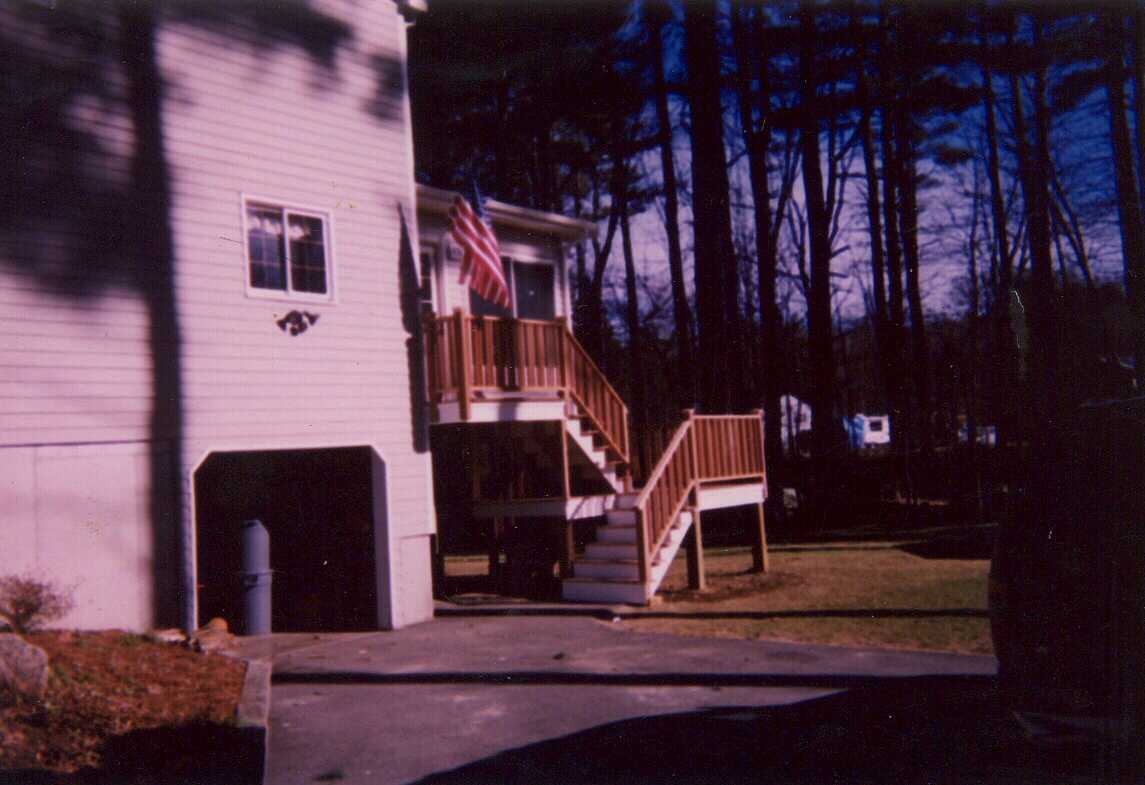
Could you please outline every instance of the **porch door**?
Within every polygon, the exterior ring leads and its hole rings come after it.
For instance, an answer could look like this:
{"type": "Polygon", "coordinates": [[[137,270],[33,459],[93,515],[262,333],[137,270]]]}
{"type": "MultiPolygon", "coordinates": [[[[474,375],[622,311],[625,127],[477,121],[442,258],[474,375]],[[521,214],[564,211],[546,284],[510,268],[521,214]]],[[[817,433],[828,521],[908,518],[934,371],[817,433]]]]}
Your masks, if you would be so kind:
{"type": "Polygon", "coordinates": [[[517,318],[552,321],[556,315],[555,302],[554,269],[551,264],[528,263],[514,263],[513,268],[516,312],[517,318]]]}
{"type": "Polygon", "coordinates": [[[505,274],[510,286],[512,308],[508,309],[486,300],[470,289],[470,313],[477,316],[510,317],[538,320],[554,320],[556,316],[555,268],[549,263],[512,261],[503,258],[505,274]]]}

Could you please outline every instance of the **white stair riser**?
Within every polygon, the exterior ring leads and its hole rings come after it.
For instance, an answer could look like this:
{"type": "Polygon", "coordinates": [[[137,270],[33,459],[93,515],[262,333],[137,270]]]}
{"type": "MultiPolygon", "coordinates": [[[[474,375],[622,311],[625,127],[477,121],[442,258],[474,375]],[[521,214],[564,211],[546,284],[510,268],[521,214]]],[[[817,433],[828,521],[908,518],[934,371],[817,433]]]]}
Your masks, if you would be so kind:
{"type": "Polygon", "coordinates": [[[573,434],[573,438],[579,445],[585,454],[598,467],[603,465],[607,459],[605,452],[596,448],[591,438],[582,437],[573,434]]]}
{"type": "Polygon", "coordinates": [[[648,600],[643,587],[639,584],[623,584],[601,583],[578,581],[565,581],[562,587],[562,595],[565,600],[581,602],[622,603],[643,604],[648,600]]]}
{"type": "Polygon", "coordinates": [[[598,542],[605,543],[629,543],[634,546],[636,542],[636,530],[634,526],[611,525],[606,525],[597,528],[596,533],[596,538],[598,542]]]}
{"type": "Polygon", "coordinates": [[[608,453],[602,448],[597,448],[592,436],[583,433],[583,422],[579,426],[570,420],[566,420],[566,431],[578,445],[591,464],[593,464],[604,480],[609,485],[616,491],[620,491],[623,487],[622,482],[617,475],[615,465],[608,462],[608,453]]]}
{"type": "Polygon", "coordinates": [[[612,543],[594,542],[586,545],[585,556],[590,559],[632,559],[637,557],[635,545],[631,543],[612,543]]]}
{"type": "Polygon", "coordinates": [[[603,578],[639,580],[639,568],[637,564],[633,563],[599,561],[588,561],[582,560],[574,563],[574,576],[580,578],[603,578]]]}
{"type": "Polygon", "coordinates": [[[621,509],[632,509],[639,494],[634,492],[619,494],[616,498],[616,508],[621,509]]]}
{"type": "Polygon", "coordinates": [[[637,515],[635,510],[631,509],[618,509],[614,508],[606,512],[606,519],[608,524],[627,525],[634,525],[637,520],[637,515]]]}

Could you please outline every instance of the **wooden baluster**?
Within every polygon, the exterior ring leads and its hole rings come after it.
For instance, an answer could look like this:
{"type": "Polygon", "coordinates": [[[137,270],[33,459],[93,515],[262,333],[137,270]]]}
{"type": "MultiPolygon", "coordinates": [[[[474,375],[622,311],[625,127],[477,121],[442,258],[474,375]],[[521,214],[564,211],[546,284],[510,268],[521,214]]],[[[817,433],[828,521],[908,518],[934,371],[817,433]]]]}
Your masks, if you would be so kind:
{"type": "Polygon", "coordinates": [[[427,377],[427,393],[431,402],[435,400],[437,389],[437,374],[435,366],[436,344],[432,330],[434,323],[431,316],[427,315],[422,321],[423,351],[426,359],[427,377]]]}
{"type": "Polygon", "coordinates": [[[737,445],[734,432],[734,421],[730,420],[723,420],[722,423],[724,434],[724,444],[725,454],[727,457],[726,476],[735,476],[738,472],[738,458],[737,445]]]}
{"type": "Polygon", "coordinates": [[[459,414],[462,421],[468,421],[470,414],[470,366],[470,359],[471,355],[469,337],[470,339],[466,316],[459,307],[454,313],[454,328],[458,349],[455,366],[457,370],[459,414]]]}
{"type": "Polygon", "coordinates": [[[716,420],[719,425],[719,442],[720,476],[726,477],[732,474],[732,455],[729,449],[729,440],[727,436],[727,420],[716,420]]]}
{"type": "Polygon", "coordinates": [[[537,325],[527,324],[525,329],[526,335],[526,351],[528,360],[526,378],[526,383],[530,388],[542,387],[540,367],[541,363],[541,352],[537,342],[539,338],[537,325]]]}
{"type": "Polygon", "coordinates": [[[698,423],[701,440],[700,444],[701,448],[701,459],[703,475],[705,479],[714,479],[714,475],[712,467],[711,442],[711,420],[703,419],[698,423]]]}
{"type": "Polygon", "coordinates": [[[485,362],[486,352],[484,338],[486,332],[484,323],[479,319],[475,318],[470,320],[467,328],[470,334],[470,342],[473,354],[473,373],[471,378],[474,385],[485,386],[488,382],[485,375],[485,362]]]}
{"type": "Polygon", "coordinates": [[[691,466],[691,470],[689,473],[689,482],[699,480],[700,476],[697,455],[695,409],[685,409],[683,412],[688,430],[685,436],[685,444],[683,445],[688,451],[689,459],[691,466]]]}
{"type": "Polygon", "coordinates": [[[530,387],[532,358],[531,351],[531,333],[530,326],[526,323],[518,321],[516,325],[519,338],[519,353],[521,361],[518,367],[518,387],[523,390],[530,387]]]}

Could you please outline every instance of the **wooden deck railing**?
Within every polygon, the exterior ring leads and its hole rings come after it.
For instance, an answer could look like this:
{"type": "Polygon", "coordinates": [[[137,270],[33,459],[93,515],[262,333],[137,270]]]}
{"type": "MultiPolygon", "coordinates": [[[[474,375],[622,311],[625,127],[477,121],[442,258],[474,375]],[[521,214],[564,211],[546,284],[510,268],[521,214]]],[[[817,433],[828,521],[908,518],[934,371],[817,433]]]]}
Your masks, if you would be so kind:
{"type": "Polygon", "coordinates": [[[558,392],[573,400],[583,411],[617,459],[626,463],[629,459],[629,435],[627,406],[564,323],[558,322],[471,316],[457,310],[452,316],[427,318],[425,329],[428,392],[431,400],[437,404],[453,394],[458,401],[460,418],[467,421],[477,393],[489,390],[532,392],[558,392]]]}
{"type": "Polygon", "coordinates": [[[696,486],[699,482],[745,479],[765,476],[762,429],[762,414],[699,416],[688,410],[685,420],[677,429],[635,501],[640,576],[643,581],[647,581],[649,566],[663,543],[676,518],[688,502],[696,486]]]}

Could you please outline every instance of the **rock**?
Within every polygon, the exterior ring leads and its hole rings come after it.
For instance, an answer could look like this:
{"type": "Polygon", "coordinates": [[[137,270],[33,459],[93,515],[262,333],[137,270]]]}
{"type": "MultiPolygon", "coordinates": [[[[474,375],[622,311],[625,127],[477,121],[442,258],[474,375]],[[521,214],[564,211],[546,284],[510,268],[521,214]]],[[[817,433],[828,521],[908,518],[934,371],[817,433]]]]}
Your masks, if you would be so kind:
{"type": "Polygon", "coordinates": [[[222,629],[216,627],[212,628],[210,624],[196,631],[191,637],[191,646],[196,650],[204,653],[221,651],[231,646],[234,640],[234,636],[225,630],[225,621],[222,629]]]}
{"type": "Polygon", "coordinates": [[[213,617],[207,624],[204,629],[213,631],[228,632],[229,629],[226,620],[220,617],[213,617]]]}
{"type": "Polygon", "coordinates": [[[47,688],[50,673],[47,653],[42,649],[26,641],[15,633],[0,633],[0,682],[10,687],[16,691],[37,699],[42,698],[47,688]]]}
{"type": "Polygon", "coordinates": [[[163,629],[155,629],[150,631],[146,634],[146,638],[152,642],[168,644],[184,644],[187,640],[187,636],[181,629],[175,628],[167,628],[163,629]]]}

